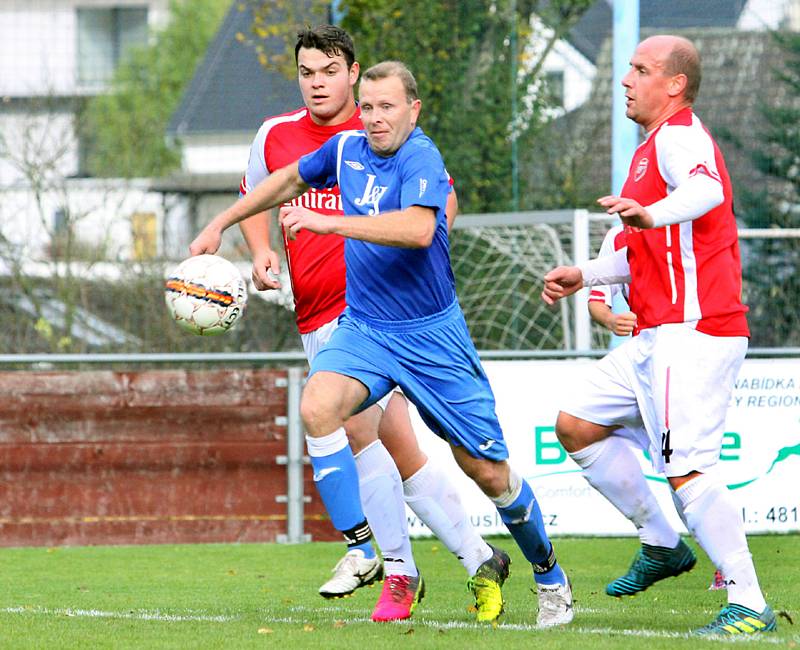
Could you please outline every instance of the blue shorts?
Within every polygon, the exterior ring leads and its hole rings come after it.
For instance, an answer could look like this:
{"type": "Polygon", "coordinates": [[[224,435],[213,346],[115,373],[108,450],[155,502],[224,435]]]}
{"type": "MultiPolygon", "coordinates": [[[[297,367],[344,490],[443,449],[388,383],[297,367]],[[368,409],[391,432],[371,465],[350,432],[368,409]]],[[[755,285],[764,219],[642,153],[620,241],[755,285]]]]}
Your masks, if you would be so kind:
{"type": "Polygon", "coordinates": [[[407,321],[378,321],[355,315],[348,309],[342,316],[338,327],[311,364],[310,376],[319,371],[329,371],[357,379],[368,389],[369,395],[356,411],[363,410],[398,386],[418,410],[425,424],[437,435],[452,444],[463,447],[473,457],[501,461],[509,456],[496,413],[494,396],[471,339],[458,302],[454,301],[450,307],[433,316],[407,321]]]}

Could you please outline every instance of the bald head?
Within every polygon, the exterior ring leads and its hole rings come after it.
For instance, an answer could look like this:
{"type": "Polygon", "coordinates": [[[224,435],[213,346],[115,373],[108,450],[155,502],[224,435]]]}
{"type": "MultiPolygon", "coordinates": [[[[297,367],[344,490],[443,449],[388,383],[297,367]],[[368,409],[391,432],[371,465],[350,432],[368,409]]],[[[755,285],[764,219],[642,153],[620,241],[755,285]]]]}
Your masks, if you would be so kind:
{"type": "Polygon", "coordinates": [[[701,80],[701,67],[699,53],[691,41],[683,37],[671,35],[657,35],[644,40],[642,44],[648,44],[658,51],[663,65],[663,73],[668,76],[683,74],[686,78],[686,86],[684,92],[684,97],[688,102],[693,103],[698,93],[701,80]]]}

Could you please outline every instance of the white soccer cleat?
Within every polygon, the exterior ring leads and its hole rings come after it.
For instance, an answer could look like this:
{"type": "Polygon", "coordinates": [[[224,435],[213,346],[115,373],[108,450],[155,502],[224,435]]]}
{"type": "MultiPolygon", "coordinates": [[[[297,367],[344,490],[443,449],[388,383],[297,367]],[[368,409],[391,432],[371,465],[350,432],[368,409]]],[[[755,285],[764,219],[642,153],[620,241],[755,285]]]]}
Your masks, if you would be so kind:
{"type": "Polygon", "coordinates": [[[383,567],[381,558],[377,556],[370,559],[365,558],[362,550],[356,549],[347,552],[339,561],[333,569],[334,576],[319,588],[319,593],[323,598],[340,598],[350,595],[358,588],[369,585],[383,578],[383,567]]]}
{"type": "Polygon", "coordinates": [[[538,585],[539,611],[537,619],[537,627],[546,628],[569,624],[574,618],[573,600],[570,583],[568,579],[566,585],[538,585]]]}

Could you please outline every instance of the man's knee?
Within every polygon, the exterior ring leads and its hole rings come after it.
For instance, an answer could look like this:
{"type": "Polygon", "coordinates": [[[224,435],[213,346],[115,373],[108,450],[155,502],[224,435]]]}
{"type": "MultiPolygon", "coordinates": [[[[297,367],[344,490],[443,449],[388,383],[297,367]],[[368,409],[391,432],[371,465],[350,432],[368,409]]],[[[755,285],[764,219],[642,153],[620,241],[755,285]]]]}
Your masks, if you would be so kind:
{"type": "Polygon", "coordinates": [[[502,494],[508,489],[509,483],[509,469],[508,465],[505,461],[499,462],[486,459],[475,459],[475,462],[468,465],[463,469],[488,497],[496,497],[502,494]]]}
{"type": "Polygon", "coordinates": [[[327,372],[321,372],[311,376],[302,394],[300,405],[300,414],[308,434],[314,437],[322,436],[332,432],[343,425],[354,409],[366,398],[367,390],[361,383],[354,379],[333,373],[327,372]]]}
{"type": "Polygon", "coordinates": [[[335,419],[333,416],[334,410],[333,405],[328,401],[321,399],[319,395],[308,391],[304,391],[300,404],[300,415],[306,430],[311,436],[320,435],[325,435],[323,423],[335,419]]]}
{"type": "Polygon", "coordinates": [[[345,427],[352,451],[356,454],[367,447],[378,439],[378,426],[381,416],[381,410],[378,406],[374,405],[373,406],[358,414],[348,419],[345,423],[345,427]]]}
{"type": "Polygon", "coordinates": [[[593,443],[601,440],[608,436],[613,431],[614,427],[608,427],[587,421],[564,412],[560,410],[556,423],[555,432],[560,443],[568,453],[574,453],[593,443]]]}

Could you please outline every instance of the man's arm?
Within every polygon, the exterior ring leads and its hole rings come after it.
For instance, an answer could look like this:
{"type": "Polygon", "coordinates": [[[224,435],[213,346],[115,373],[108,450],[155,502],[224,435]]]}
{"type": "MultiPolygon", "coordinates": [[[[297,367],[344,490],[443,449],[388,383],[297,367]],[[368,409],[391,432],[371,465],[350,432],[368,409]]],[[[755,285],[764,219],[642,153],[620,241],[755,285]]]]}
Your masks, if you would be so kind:
{"type": "Polygon", "coordinates": [[[446,217],[447,221],[448,233],[451,231],[458,211],[458,200],[455,189],[453,187],[451,192],[449,192],[445,209],[446,217]]]}
{"type": "Polygon", "coordinates": [[[255,214],[277,206],[298,196],[309,188],[299,173],[297,161],[274,172],[249,193],[222,212],[217,214],[190,245],[190,253],[195,256],[204,253],[214,253],[218,250],[224,230],[234,224],[242,221],[255,214]]]}
{"type": "Polygon", "coordinates": [[[551,305],[562,298],[573,294],[585,286],[590,286],[626,283],[630,282],[630,270],[627,260],[627,250],[623,248],[610,255],[596,258],[578,266],[559,266],[547,273],[544,277],[544,288],[541,296],[545,302],[551,305]]]}
{"type": "Polygon", "coordinates": [[[274,277],[270,276],[270,272],[276,277],[280,272],[280,260],[278,255],[270,246],[270,212],[264,212],[245,219],[238,224],[245,239],[253,261],[252,276],[253,282],[257,290],[277,289],[281,287],[280,282],[274,277]]]}
{"type": "Polygon", "coordinates": [[[592,319],[618,336],[626,336],[632,333],[636,323],[636,315],[632,312],[628,311],[623,313],[615,314],[609,306],[604,301],[588,301],[588,308],[592,319]]]}
{"type": "Polygon", "coordinates": [[[389,212],[370,217],[356,216],[334,216],[322,215],[302,207],[283,207],[280,211],[280,220],[289,238],[294,238],[299,230],[306,229],[318,234],[337,234],[345,237],[387,246],[410,248],[424,248],[431,245],[436,228],[436,218],[434,208],[413,205],[403,210],[389,212]]]}

